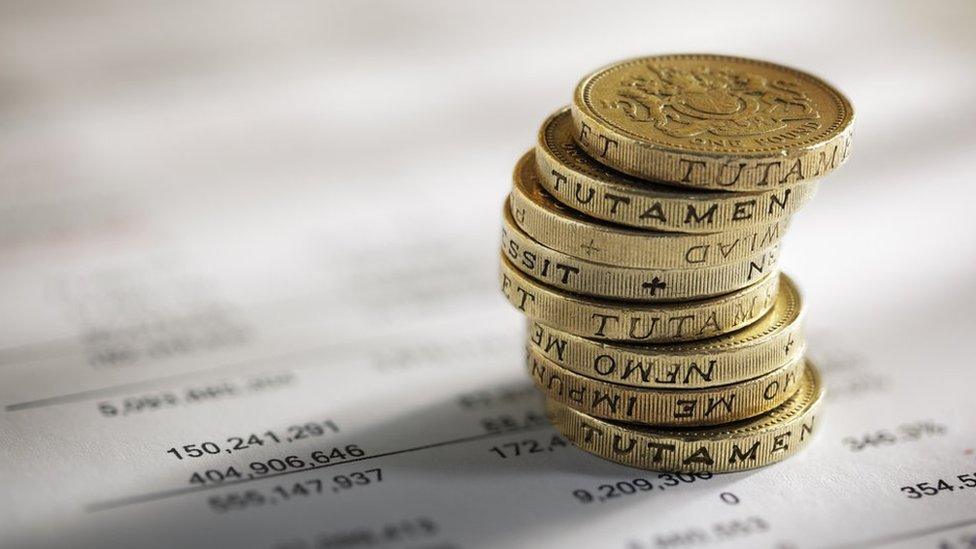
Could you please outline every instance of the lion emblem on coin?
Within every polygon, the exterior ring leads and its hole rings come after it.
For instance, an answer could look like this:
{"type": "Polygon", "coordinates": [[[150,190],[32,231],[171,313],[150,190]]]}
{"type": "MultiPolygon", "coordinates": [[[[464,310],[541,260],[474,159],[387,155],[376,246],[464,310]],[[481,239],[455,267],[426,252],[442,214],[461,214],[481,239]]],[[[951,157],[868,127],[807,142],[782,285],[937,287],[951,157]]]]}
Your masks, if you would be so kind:
{"type": "Polygon", "coordinates": [[[725,138],[756,136],[782,130],[795,123],[820,118],[809,97],[800,91],[798,82],[783,80],[770,81],[759,75],[725,69],[714,69],[707,67],[683,69],[650,65],[638,74],[622,79],[614,100],[604,102],[607,108],[619,110],[635,122],[650,122],[659,131],[676,138],[690,138],[704,134],[725,138]]]}

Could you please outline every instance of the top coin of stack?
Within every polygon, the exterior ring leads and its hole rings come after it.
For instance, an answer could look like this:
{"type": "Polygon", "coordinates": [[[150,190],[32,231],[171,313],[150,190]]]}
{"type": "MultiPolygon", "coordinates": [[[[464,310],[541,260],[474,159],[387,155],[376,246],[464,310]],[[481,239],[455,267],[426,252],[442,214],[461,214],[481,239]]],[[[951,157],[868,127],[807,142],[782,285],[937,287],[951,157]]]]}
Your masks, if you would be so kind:
{"type": "Polygon", "coordinates": [[[576,445],[602,457],[637,467],[677,471],[736,471],[773,463],[793,454],[810,440],[824,393],[815,369],[804,358],[802,299],[793,283],[776,269],[779,247],[790,218],[814,195],[818,179],[844,163],[850,152],[853,112],[850,102],[833,87],[806,73],[766,62],[718,55],[670,55],[633,59],[609,65],[585,77],[576,88],[571,106],[558,111],[542,123],[535,148],[517,162],[512,192],[503,211],[501,287],[508,300],[529,318],[527,368],[545,397],[553,425],[576,445]]]}

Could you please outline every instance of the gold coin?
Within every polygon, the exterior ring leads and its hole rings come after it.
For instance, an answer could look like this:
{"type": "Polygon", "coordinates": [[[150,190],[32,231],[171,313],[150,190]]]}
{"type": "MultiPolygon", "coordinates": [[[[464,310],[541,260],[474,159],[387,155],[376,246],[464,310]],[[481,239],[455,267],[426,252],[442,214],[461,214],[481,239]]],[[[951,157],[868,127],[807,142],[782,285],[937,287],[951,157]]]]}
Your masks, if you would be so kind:
{"type": "Polygon", "coordinates": [[[587,377],[612,383],[640,387],[665,388],[695,388],[734,383],[764,375],[802,356],[805,346],[802,299],[792,280],[785,275],[781,275],[778,293],[771,311],[753,324],[729,334],[700,341],[667,345],[629,345],[591,340],[564,332],[535,321],[528,321],[528,341],[533,350],[565,368],[587,377]]]}
{"type": "Polygon", "coordinates": [[[574,140],[575,131],[569,109],[565,107],[544,122],[540,130],[535,155],[541,186],[558,201],[576,210],[599,219],[638,228],[689,233],[711,233],[770,223],[786,218],[796,212],[816,193],[816,182],[811,180],[788,184],[761,192],[731,193],[715,191],[688,191],[637,179],[609,169],[585,153],[574,140]]]}
{"type": "Polygon", "coordinates": [[[576,139],[581,147],[600,162],[636,177],[693,187],[739,191],[760,190],[817,178],[840,166],[848,157],[855,114],[849,101],[837,90],[812,75],[771,63],[729,56],[688,54],[645,57],[622,61],[597,70],[583,79],[575,90],[572,111],[576,139]]]}
{"type": "Polygon", "coordinates": [[[727,293],[745,287],[754,282],[765,272],[775,270],[779,244],[775,244],[746,259],[713,267],[694,269],[642,269],[610,266],[574,257],[546,247],[533,240],[518,227],[509,208],[505,207],[503,214],[501,250],[516,267],[536,279],[569,292],[605,298],[653,302],[698,299],[727,293]]]}
{"type": "Polygon", "coordinates": [[[808,363],[798,390],[793,397],[774,410],[754,418],[712,428],[670,430],[646,428],[594,418],[550,399],[546,403],[548,416],[557,430],[578,447],[608,460],[643,469],[678,472],[728,472],[748,470],[780,461],[796,453],[810,442],[818,421],[824,393],[819,377],[813,365],[808,363]]]}
{"type": "Polygon", "coordinates": [[[769,411],[783,403],[796,391],[804,363],[801,357],[761,377],[728,385],[691,389],[660,389],[638,388],[595,380],[573,372],[545,358],[530,348],[527,359],[528,368],[533,381],[548,399],[557,401],[590,416],[637,424],[677,427],[716,425],[749,418],[769,411]]]}
{"type": "Polygon", "coordinates": [[[512,305],[534,320],[577,335],[612,340],[653,343],[686,341],[707,338],[731,332],[753,323],[770,310],[775,299],[780,276],[776,271],[766,274],[753,285],[722,296],[702,300],[657,304],[648,304],[594,299],[558,291],[536,281],[516,268],[501,253],[500,270],[502,292],[512,305]]]}
{"type": "Polygon", "coordinates": [[[521,158],[515,168],[513,189],[510,198],[510,205],[517,224],[536,241],[552,249],[574,256],[605,264],[634,268],[657,268],[664,269],[709,267],[747,258],[778,242],[788,227],[788,218],[765,225],[706,235],[670,233],[637,230],[594,220],[556,201],[542,188],[531,150],[521,158]]]}

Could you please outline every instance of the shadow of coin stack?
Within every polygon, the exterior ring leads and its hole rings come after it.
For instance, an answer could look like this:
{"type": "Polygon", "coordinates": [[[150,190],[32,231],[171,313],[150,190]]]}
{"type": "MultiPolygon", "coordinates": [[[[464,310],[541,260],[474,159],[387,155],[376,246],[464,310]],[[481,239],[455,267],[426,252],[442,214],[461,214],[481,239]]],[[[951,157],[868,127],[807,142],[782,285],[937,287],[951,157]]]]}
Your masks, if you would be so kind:
{"type": "Polygon", "coordinates": [[[716,55],[671,55],[627,60],[597,70],[578,83],[571,106],[554,113],[542,125],[535,148],[516,163],[511,194],[503,210],[501,286],[509,302],[528,317],[527,367],[534,382],[546,397],[547,414],[555,427],[578,447],[609,460],[646,469],[685,472],[745,470],[783,460],[807,444],[815,428],[824,393],[817,372],[804,357],[803,304],[795,283],[776,268],[780,243],[792,215],[815,194],[817,179],[845,162],[850,146],[854,112],[848,100],[831,86],[806,73],[765,62],[716,55]]]}

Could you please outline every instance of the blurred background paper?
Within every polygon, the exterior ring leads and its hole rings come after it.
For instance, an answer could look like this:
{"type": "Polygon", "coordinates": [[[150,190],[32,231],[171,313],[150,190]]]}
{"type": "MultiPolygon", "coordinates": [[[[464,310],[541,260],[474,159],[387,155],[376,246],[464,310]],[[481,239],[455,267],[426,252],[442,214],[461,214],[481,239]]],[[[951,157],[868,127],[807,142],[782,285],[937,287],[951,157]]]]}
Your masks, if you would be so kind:
{"type": "Polygon", "coordinates": [[[957,477],[976,473],[975,373],[971,349],[976,301],[976,226],[973,152],[976,148],[976,4],[969,2],[510,2],[156,2],[5,2],[0,5],[0,446],[0,547],[338,547],[357,532],[386,547],[443,547],[971,547],[976,539],[976,490],[957,477]],[[718,52],[766,59],[805,69],[834,83],[851,98],[858,115],[850,163],[827,180],[792,226],[780,265],[800,281],[809,305],[809,343],[831,390],[824,426],[810,450],[771,469],[671,484],[666,478],[604,462],[570,447],[506,459],[490,449],[521,440],[551,441],[517,349],[523,325],[496,290],[499,211],[516,159],[533,144],[539,122],[569,98],[578,78],[600,65],[633,55],[690,51],[718,52]],[[255,473],[250,464],[351,445],[364,448],[367,460],[223,484],[189,482],[195,473],[236,467],[255,473]],[[227,439],[329,421],[339,431],[230,451],[227,439]],[[661,491],[583,505],[573,492],[637,478],[650,478],[661,491]],[[272,500],[275,489],[318,479],[327,484],[323,493],[272,500]],[[168,450],[207,441],[220,445],[220,454],[178,458],[168,450]],[[913,500],[900,487],[950,480],[954,488],[913,500]],[[379,468],[383,479],[350,488],[335,478],[379,468]],[[252,503],[231,509],[234,494],[252,503]]]}

